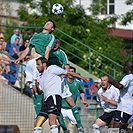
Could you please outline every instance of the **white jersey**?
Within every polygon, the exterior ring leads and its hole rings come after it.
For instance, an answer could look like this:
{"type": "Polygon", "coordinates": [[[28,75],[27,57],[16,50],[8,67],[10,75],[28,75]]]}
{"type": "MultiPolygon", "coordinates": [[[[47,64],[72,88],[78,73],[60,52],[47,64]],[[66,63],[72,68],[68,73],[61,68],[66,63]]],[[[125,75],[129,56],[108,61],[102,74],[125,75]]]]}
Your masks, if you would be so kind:
{"type": "Polygon", "coordinates": [[[121,102],[119,103],[118,110],[119,110],[128,114],[132,115],[133,109],[133,74],[129,74],[125,76],[124,76],[122,80],[119,82],[123,85],[123,89],[120,89],[120,94],[121,102]]]}
{"type": "MultiPolygon", "coordinates": [[[[112,85],[111,84],[110,88],[109,88],[106,90],[105,90],[101,87],[98,91],[98,96],[100,97],[102,95],[106,97],[110,100],[114,100],[114,101],[118,102],[120,97],[120,93],[118,89],[112,85]]],[[[101,105],[104,110],[104,112],[109,112],[113,111],[117,109],[117,106],[111,104],[107,102],[103,101],[100,99],[101,105]]]]}
{"type": "Polygon", "coordinates": [[[56,94],[61,96],[62,95],[61,84],[61,79],[59,75],[63,74],[67,74],[67,71],[55,65],[53,65],[49,66],[46,70],[45,69],[43,73],[38,80],[39,83],[42,90],[43,90],[44,94],[44,99],[46,100],[49,96],[53,95],[57,95],[56,94]]]}

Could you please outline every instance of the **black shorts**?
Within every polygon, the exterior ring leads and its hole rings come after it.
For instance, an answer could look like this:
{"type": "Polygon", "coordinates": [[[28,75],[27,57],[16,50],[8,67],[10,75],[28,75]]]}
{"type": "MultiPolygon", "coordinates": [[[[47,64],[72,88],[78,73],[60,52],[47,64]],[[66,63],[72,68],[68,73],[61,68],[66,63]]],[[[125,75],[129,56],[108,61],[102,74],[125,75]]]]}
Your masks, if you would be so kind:
{"type": "Polygon", "coordinates": [[[54,114],[58,116],[59,114],[60,116],[62,104],[62,97],[58,95],[53,95],[55,96],[49,96],[45,102],[43,102],[40,112],[38,115],[39,116],[43,116],[47,119],[48,118],[48,114],[54,114]]]}
{"type": "Polygon", "coordinates": [[[124,112],[119,111],[115,111],[114,117],[113,117],[115,122],[117,122],[126,123],[124,124],[128,123],[128,121],[131,116],[131,115],[128,114],[124,112]],[[120,116],[122,115],[122,117],[120,116]],[[124,114],[122,114],[122,113],[123,113],[124,114]]]}
{"type": "Polygon", "coordinates": [[[101,116],[99,118],[107,124],[107,127],[109,125],[114,115],[115,111],[110,112],[109,113],[107,112],[103,112],[105,113],[101,116]]]}

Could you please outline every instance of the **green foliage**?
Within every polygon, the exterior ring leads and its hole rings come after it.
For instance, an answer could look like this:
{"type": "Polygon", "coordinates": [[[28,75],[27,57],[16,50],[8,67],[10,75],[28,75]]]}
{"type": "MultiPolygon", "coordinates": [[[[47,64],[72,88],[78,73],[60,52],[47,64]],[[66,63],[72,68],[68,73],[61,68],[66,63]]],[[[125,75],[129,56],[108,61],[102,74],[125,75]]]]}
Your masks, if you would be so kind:
{"type": "MultiPolygon", "coordinates": [[[[102,20],[98,19],[95,15],[96,15],[100,12],[105,10],[106,5],[103,0],[100,0],[100,3],[97,3],[99,0],[95,0],[95,3],[91,7],[89,10],[91,10],[93,14],[92,16],[87,16],[83,7],[78,5],[76,6],[73,5],[73,0],[60,0],[56,1],[56,3],[59,3],[63,5],[64,9],[64,10],[63,14],[59,15],[54,15],[51,11],[52,6],[55,2],[55,0],[52,0],[48,1],[44,0],[36,2],[32,0],[19,0],[20,2],[24,4],[19,8],[18,13],[20,21],[24,21],[24,26],[32,26],[43,27],[43,26],[48,19],[51,18],[56,22],[57,28],[67,34],[80,41],[80,43],[75,41],[71,39],[71,37],[66,36],[57,30],[54,31],[54,34],[58,36],[61,40],[61,45],[63,49],[64,49],[68,56],[69,60],[78,65],[89,71],[89,64],[87,64],[91,61],[92,68],[91,69],[91,73],[92,73],[99,77],[102,73],[98,72],[97,69],[101,69],[107,73],[111,75],[113,74],[113,70],[110,70],[109,67],[114,68],[119,71],[119,68],[115,65],[101,56],[91,49],[92,48],[95,50],[120,64],[124,64],[123,63],[126,59],[126,57],[121,54],[120,50],[123,46],[123,40],[117,37],[114,37],[109,34],[111,31],[106,27],[113,24],[114,24],[118,18],[118,16],[113,17],[109,17],[102,20]],[[37,8],[39,12],[39,14],[37,13],[29,14],[29,9],[34,9],[37,8]]],[[[122,73],[120,73],[116,75],[119,79],[121,77],[122,73]]]]}

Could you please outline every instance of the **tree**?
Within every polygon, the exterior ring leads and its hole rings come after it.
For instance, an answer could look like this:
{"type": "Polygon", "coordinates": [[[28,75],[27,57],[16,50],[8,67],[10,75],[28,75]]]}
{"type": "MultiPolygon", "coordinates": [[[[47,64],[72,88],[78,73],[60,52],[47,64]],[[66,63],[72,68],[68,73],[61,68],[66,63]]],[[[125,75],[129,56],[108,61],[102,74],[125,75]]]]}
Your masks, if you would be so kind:
{"type": "MultiPolygon", "coordinates": [[[[101,0],[101,3],[95,5],[91,7],[93,14],[89,16],[86,15],[85,12],[84,8],[80,5],[75,5],[73,4],[74,0],[58,0],[58,3],[62,4],[64,6],[64,10],[63,14],[59,15],[54,15],[51,11],[51,9],[52,5],[56,2],[53,0],[48,1],[42,0],[43,1],[37,0],[39,1],[27,0],[18,0],[23,4],[18,11],[18,16],[19,14],[20,21],[26,21],[25,25],[32,26],[36,26],[43,27],[44,22],[48,20],[48,18],[52,18],[56,23],[60,30],[66,33],[74,38],[78,40],[87,46],[92,48],[103,54],[108,57],[120,64],[122,64],[126,59],[126,57],[121,54],[120,51],[121,48],[123,43],[123,40],[117,37],[114,37],[109,34],[111,31],[107,29],[107,25],[108,26],[115,23],[117,19],[117,17],[109,17],[102,20],[98,19],[96,15],[99,11],[103,11],[105,9],[104,7],[105,3],[101,0]],[[27,10],[37,9],[39,8],[39,13],[37,12],[31,13],[27,10]]],[[[91,57],[89,51],[88,53],[88,48],[84,47],[81,43],[76,42],[67,36],[63,34],[58,32],[58,30],[57,30],[53,33],[60,37],[63,41],[61,46],[66,50],[69,58],[69,60],[77,64],[87,70],[88,70],[88,63],[83,62],[86,61],[87,62],[91,59],[93,64],[97,66],[101,69],[106,69],[108,68],[103,68],[103,62],[110,65],[110,66],[115,68],[115,65],[112,64],[106,61],[98,55],[94,53],[91,53],[91,57]],[[83,53],[78,51],[78,49],[82,50],[84,52],[83,53]],[[75,53],[76,57],[71,54],[69,53],[75,53]],[[79,58],[83,59],[83,61],[79,60],[79,58]],[[93,61],[95,60],[99,60],[97,62],[93,61]],[[67,42],[67,46],[64,42],[67,42]]],[[[97,70],[93,69],[93,73],[97,70]]],[[[109,73],[109,70],[106,70],[107,73],[109,73]]]]}

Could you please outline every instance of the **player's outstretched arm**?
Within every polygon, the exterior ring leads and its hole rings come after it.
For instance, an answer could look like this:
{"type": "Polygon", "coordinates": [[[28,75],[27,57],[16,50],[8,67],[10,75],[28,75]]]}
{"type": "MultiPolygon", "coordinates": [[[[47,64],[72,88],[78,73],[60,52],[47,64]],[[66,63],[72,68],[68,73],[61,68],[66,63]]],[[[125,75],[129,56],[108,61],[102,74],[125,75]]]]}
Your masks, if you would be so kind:
{"type": "Polygon", "coordinates": [[[89,81],[89,78],[86,78],[74,72],[68,72],[67,75],[69,74],[76,78],[79,78],[87,82],[89,81]]]}
{"type": "Polygon", "coordinates": [[[123,86],[119,81],[112,79],[114,78],[109,77],[109,83],[110,83],[116,87],[116,88],[121,89],[123,88],[123,86]]]}
{"type": "Polygon", "coordinates": [[[17,64],[19,64],[20,61],[25,58],[28,53],[29,49],[28,46],[22,53],[19,58],[14,62],[17,64]]]}

